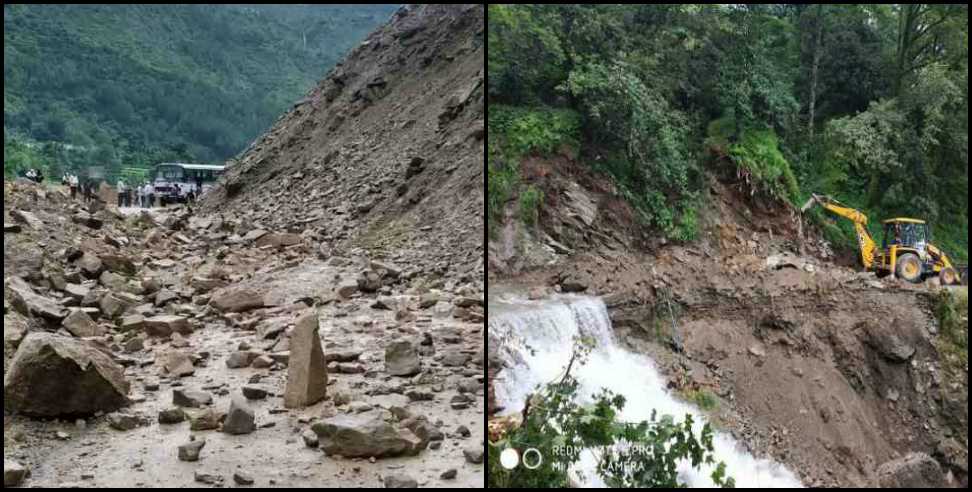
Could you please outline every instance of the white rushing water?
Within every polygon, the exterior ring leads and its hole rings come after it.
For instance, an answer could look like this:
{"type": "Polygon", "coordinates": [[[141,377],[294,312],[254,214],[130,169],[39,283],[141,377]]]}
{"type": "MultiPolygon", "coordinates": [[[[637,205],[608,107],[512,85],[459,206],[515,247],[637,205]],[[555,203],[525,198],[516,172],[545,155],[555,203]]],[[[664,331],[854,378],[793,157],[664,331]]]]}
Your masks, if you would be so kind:
{"type": "MultiPolygon", "coordinates": [[[[596,344],[585,365],[571,370],[580,383],[578,395],[582,403],[603,388],[624,396],[628,400],[619,418],[632,422],[648,421],[654,409],[659,416],[667,414],[681,421],[687,413],[694,417],[697,436],[706,420],[697,408],[678,399],[667,390],[665,381],[649,358],[629,351],[619,346],[615,339],[606,307],[600,299],[587,297],[564,297],[554,300],[535,302],[509,299],[490,301],[488,325],[491,337],[502,339],[501,353],[505,353],[511,364],[494,383],[498,404],[508,409],[522,409],[526,398],[540,385],[554,381],[561,377],[571,357],[574,339],[577,335],[594,339],[596,344]]],[[[785,467],[770,460],[753,457],[730,436],[721,432],[714,432],[715,460],[726,464],[728,473],[740,488],[801,487],[800,481],[785,467]]],[[[711,466],[694,471],[688,462],[679,467],[681,481],[692,487],[712,487],[711,466]]],[[[595,465],[593,456],[588,452],[579,464],[588,481],[584,485],[590,487],[604,487],[593,472],[595,465]]]]}

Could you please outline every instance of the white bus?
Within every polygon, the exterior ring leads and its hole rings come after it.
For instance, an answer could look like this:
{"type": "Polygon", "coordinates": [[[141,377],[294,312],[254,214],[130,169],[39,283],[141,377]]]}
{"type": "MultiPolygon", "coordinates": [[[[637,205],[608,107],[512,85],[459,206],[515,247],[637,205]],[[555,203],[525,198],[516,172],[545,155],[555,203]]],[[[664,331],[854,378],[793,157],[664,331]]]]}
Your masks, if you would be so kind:
{"type": "Polygon", "coordinates": [[[224,172],[226,166],[220,165],[215,165],[180,163],[161,163],[156,166],[155,178],[153,184],[155,193],[163,207],[168,203],[184,203],[191,191],[196,191],[199,196],[209,190],[224,172]]]}

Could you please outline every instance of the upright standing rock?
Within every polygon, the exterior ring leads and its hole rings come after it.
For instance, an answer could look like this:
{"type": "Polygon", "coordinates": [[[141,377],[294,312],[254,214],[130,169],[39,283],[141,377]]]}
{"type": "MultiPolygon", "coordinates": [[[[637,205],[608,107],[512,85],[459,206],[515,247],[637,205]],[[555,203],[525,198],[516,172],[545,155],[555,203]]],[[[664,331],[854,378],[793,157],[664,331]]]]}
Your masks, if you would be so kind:
{"type": "Polygon", "coordinates": [[[319,329],[317,310],[313,310],[297,319],[296,327],[291,336],[288,378],[284,399],[285,407],[290,408],[296,408],[313,404],[325,398],[327,382],[327,372],[325,359],[318,331],[319,329]]]}

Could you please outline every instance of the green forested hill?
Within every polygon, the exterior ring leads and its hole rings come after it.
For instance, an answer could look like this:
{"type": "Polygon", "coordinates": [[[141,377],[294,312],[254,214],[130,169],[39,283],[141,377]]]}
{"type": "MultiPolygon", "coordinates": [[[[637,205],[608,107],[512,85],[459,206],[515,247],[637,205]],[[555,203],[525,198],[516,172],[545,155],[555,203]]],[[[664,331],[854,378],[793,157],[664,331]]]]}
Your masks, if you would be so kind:
{"type": "MultiPolygon", "coordinates": [[[[832,195],[877,219],[911,215],[932,221],[937,243],[959,258],[968,258],[968,9],[966,5],[916,4],[811,4],[489,5],[489,138],[488,213],[491,228],[504,219],[502,211],[517,199],[525,217],[535,217],[538,192],[516,167],[525,154],[544,154],[567,143],[578,151],[579,160],[611,176],[646,224],[677,240],[690,240],[697,235],[697,212],[707,205],[702,200],[705,173],[729,170],[747,177],[761,196],[799,206],[812,192],[832,195]]],[[[834,242],[852,248],[856,238],[849,224],[820,214],[814,217],[834,242]]]]}
{"type": "Polygon", "coordinates": [[[27,163],[47,166],[103,164],[115,169],[167,156],[206,161],[224,160],[240,151],[319,80],[352,47],[391,15],[398,6],[226,5],[8,5],[4,7],[4,100],[5,170],[27,163]]]}

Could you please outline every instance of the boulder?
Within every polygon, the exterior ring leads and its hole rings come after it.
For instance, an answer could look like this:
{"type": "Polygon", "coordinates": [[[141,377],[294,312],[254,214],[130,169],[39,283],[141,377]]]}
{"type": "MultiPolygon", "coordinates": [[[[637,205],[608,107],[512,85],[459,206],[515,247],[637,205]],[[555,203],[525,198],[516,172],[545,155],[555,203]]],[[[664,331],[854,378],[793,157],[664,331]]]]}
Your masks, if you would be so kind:
{"type": "Polygon", "coordinates": [[[238,396],[232,397],[230,407],[222,430],[224,433],[236,435],[252,433],[256,428],[254,410],[248,405],[244,399],[238,396]]]}
{"type": "Polygon", "coordinates": [[[421,451],[421,440],[407,429],[399,429],[385,421],[378,410],[358,414],[340,415],[322,420],[311,427],[318,436],[319,446],[329,455],[339,455],[347,457],[387,457],[407,455],[413,455],[421,451]]]}
{"type": "Polygon", "coordinates": [[[162,358],[162,368],[165,373],[172,377],[185,377],[193,375],[195,371],[192,358],[184,352],[176,350],[169,350],[162,358]]]}
{"type": "Polygon", "coordinates": [[[939,488],[944,487],[944,475],[938,463],[929,455],[922,453],[911,453],[901,458],[887,462],[880,466],[877,471],[878,486],[882,488],[905,488],[909,489],[924,488],[939,488]]]}
{"type": "Polygon", "coordinates": [[[31,416],[44,417],[80,416],[116,410],[128,404],[129,383],[124,376],[124,369],[104,353],[81,341],[68,337],[48,333],[36,332],[28,335],[19,346],[4,380],[4,405],[7,410],[31,416]]]}
{"type": "Polygon", "coordinates": [[[4,458],[4,487],[18,487],[29,475],[29,470],[18,462],[4,458]]]}
{"type": "Polygon", "coordinates": [[[247,288],[228,288],[216,292],[213,297],[210,304],[219,311],[224,312],[241,312],[264,307],[264,300],[262,294],[253,289],[247,288]]]}
{"type": "Polygon", "coordinates": [[[413,343],[406,341],[391,342],[386,348],[385,361],[386,372],[391,375],[396,376],[413,376],[417,374],[421,371],[421,366],[419,354],[413,343]]]}
{"type": "Polygon", "coordinates": [[[298,408],[313,404],[325,398],[328,378],[325,358],[319,333],[318,313],[314,310],[301,316],[297,321],[291,337],[287,384],[284,397],[284,403],[286,408],[298,408]]]}
{"type": "Polygon", "coordinates": [[[105,331],[96,323],[92,319],[83,309],[75,309],[63,320],[62,325],[66,330],[76,337],[82,338],[85,337],[96,337],[104,335],[105,331]]]}
{"type": "Polygon", "coordinates": [[[207,442],[203,439],[201,440],[197,440],[191,441],[178,447],[178,457],[180,461],[195,462],[199,460],[200,453],[207,442]]]}
{"type": "Polygon", "coordinates": [[[254,360],[261,355],[257,352],[249,351],[238,351],[231,354],[226,361],[226,366],[231,369],[236,369],[249,367],[254,360]]]}
{"type": "Polygon", "coordinates": [[[68,316],[68,310],[54,301],[36,293],[26,281],[18,277],[10,277],[4,281],[5,293],[5,298],[9,299],[10,303],[14,310],[27,317],[37,316],[58,324],[68,316]]]}
{"type": "Polygon", "coordinates": [[[190,389],[178,388],[173,390],[173,404],[180,407],[199,408],[212,403],[212,396],[208,393],[190,389]]]}
{"type": "Polygon", "coordinates": [[[162,315],[144,319],[143,322],[146,334],[153,336],[165,337],[169,336],[174,332],[186,335],[191,334],[192,330],[187,317],[172,315],[162,315]]]}

